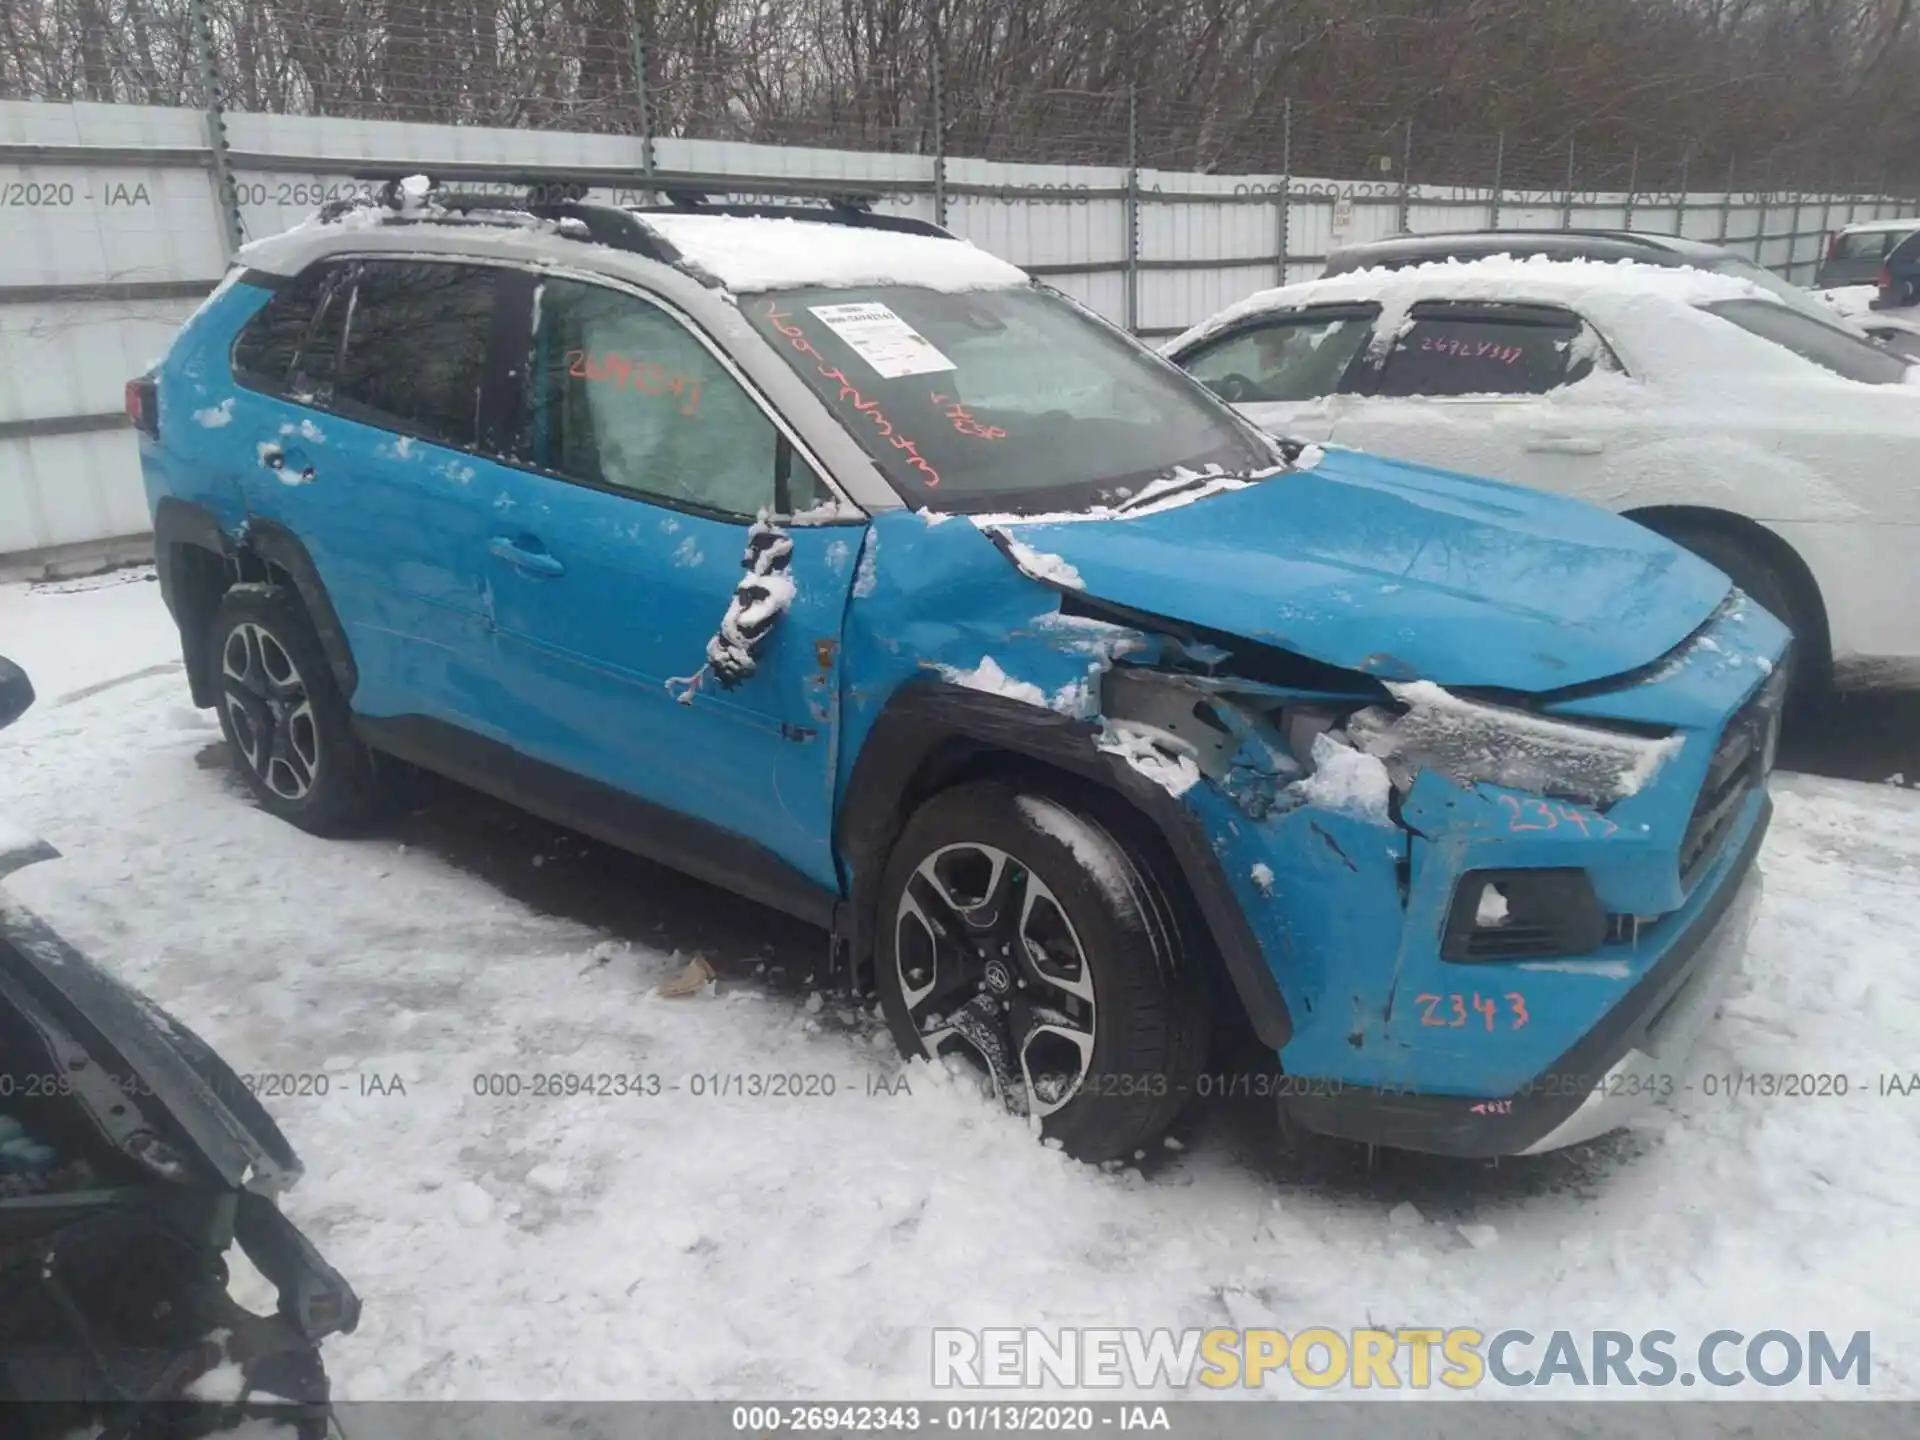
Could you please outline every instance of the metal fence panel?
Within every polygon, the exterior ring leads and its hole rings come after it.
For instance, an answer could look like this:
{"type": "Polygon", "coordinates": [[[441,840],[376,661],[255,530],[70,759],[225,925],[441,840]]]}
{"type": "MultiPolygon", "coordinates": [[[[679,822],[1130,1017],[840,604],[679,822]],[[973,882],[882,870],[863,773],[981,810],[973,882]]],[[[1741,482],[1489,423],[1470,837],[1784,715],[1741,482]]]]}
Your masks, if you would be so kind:
{"type": "MultiPolygon", "coordinates": [[[[117,421],[123,379],[142,370],[227,264],[229,212],[243,239],[278,233],[329,200],[372,188],[368,170],[458,170],[462,183],[513,189],[531,175],[589,181],[596,200],[641,204],[666,185],[726,187],[769,198],[863,192],[882,210],[939,220],[1151,340],[1171,335],[1252,291],[1317,275],[1331,250],[1402,231],[1626,226],[1727,243],[1798,280],[1809,280],[1828,228],[1916,208],[1883,195],[1722,192],[1627,194],[1632,167],[1594,166],[1612,185],[1583,189],[1577,152],[1466,138],[1443,150],[1448,165],[1488,177],[1478,185],[1418,183],[1404,164],[1416,151],[1403,127],[1302,119],[1285,103],[1261,118],[1263,152],[1317,173],[1228,174],[1179,167],[1208,162],[1206,132],[1177,111],[1143,120],[1127,97],[1057,94],[1041,112],[931,120],[912,107],[792,132],[789,143],[729,137],[726,107],[702,99],[701,76],[676,72],[654,103],[684,116],[684,123],[643,125],[638,96],[624,109],[578,94],[545,120],[503,128],[366,118],[74,103],[0,102],[0,556],[141,532],[147,523],[131,435],[117,421]],[[856,124],[872,147],[858,150],[806,143],[856,124]],[[974,156],[947,154],[941,136],[978,139],[974,156]],[[1054,136],[1057,162],[1036,163],[1054,136]]],[[[631,85],[632,60],[608,84],[631,85]]]]}

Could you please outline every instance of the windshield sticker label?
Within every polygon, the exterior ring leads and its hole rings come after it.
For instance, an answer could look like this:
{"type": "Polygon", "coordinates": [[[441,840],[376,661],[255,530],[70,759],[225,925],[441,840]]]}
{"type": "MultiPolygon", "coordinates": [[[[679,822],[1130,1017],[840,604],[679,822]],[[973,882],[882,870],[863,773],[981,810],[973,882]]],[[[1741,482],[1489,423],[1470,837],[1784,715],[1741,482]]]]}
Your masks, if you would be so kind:
{"type": "Polygon", "coordinates": [[[926,488],[937,488],[940,483],[938,471],[919,454],[916,443],[909,437],[897,433],[877,402],[863,396],[838,367],[831,367],[808,338],[800,325],[791,323],[791,313],[781,311],[775,301],[769,300],[762,315],[776,331],[788,340],[795,350],[813,360],[818,373],[825,379],[838,385],[838,398],[871,420],[876,429],[894,448],[903,452],[907,463],[922,473],[926,488]]]}
{"type": "Polygon", "coordinates": [[[955,364],[884,304],[862,302],[810,307],[812,312],[884,379],[956,370],[955,364]]]}

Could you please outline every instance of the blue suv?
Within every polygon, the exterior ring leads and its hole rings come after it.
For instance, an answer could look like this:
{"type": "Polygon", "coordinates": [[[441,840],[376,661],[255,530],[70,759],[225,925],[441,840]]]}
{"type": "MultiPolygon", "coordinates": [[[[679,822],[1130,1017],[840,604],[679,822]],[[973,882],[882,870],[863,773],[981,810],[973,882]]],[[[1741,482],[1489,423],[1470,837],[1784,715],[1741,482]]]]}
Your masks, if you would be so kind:
{"type": "Polygon", "coordinates": [[[379,805],[393,758],[436,771],[825,928],[837,980],[877,997],[904,1054],[971,1058],[1005,1101],[1082,1159],[1127,1156],[1164,1130],[1186,1099],[1235,1085],[1209,1068],[1209,1034],[1251,1033],[1274,1058],[1263,1081],[1299,1128],[1472,1157],[1549,1149],[1604,1131],[1676,1084],[1674,1065],[1742,951],[1757,897],[1786,631],[1701,559],[1597,508],[1500,484],[1266,438],[1185,375],[1071,300],[936,227],[849,208],[656,207],[466,197],[418,181],[252,245],[153,373],[130,384],[163,581],[196,704],[215,708],[237,765],[265,809],[321,834],[361,824],[379,805]]]}

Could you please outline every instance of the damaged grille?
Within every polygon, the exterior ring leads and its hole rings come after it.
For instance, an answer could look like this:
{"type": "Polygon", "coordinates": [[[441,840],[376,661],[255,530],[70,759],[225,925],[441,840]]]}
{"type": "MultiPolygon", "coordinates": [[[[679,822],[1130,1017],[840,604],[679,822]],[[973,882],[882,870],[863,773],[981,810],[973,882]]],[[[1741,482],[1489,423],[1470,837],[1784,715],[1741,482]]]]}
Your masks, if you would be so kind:
{"type": "Polygon", "coordinates": [[[1744,799],[1765,778],[1783,687],[1779,682],[1783,671],[1776,671],[1775,678],[1764,685],[1729,721],[1717,745],[1680,848],[1679,868],[1682,887],[1690,889],[1724,847],[1744,799]]]}

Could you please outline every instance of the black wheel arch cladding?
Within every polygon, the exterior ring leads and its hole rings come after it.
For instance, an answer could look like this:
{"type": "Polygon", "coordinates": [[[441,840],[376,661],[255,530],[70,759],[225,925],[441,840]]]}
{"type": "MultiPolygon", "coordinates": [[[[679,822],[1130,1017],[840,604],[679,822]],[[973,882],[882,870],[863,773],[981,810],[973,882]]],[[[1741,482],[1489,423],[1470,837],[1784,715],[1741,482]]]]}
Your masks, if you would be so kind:
{"type": "Polygon", "coordinates": [[[249,518],[237,543],[229,538],[213,511],[201,504],[164,496],[155,507],[155,562],[162,595],[181,632],[185,659],[196,705],[215,703],[209,659],[204,650],[205,623],[232,577],[232,563],[250,556],[284,575],[298,595],[317,636],[333,678],[342,696],[350,699],[357,686],[357,670],[347,637],[311,555],[296,533],[279,522],[249,518]],[[193,557],[210,554],[219,560],[225,573],[218,591],[204,593],[203,571],[193,557]]]}
{"type": "Polygon", "coordinates": [[[1158,836],[1174,861],[1241,1006],[1262,1042],[1277,1050],[1291,1035],[1291,1018],[1264,953],[1226,879],[1199,820],[1168,791],[1095,745],[1095,725],[996,695],[928,678],[908,682],[891,698],[860,749],[836,825],[836,847],[848,876],[848,895],[835,922],[837,946],[858,984],[875,954],[878,903],[888,856],[916,804],[966,770],[968,762],[984,754],[1001,754],[1041,765],[1109,791],[1158,836]]]}

